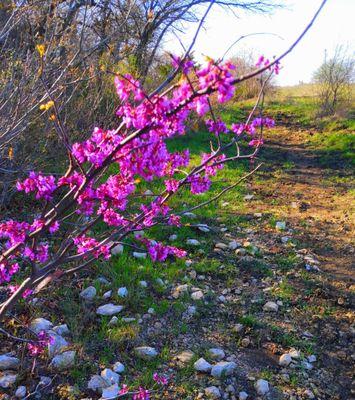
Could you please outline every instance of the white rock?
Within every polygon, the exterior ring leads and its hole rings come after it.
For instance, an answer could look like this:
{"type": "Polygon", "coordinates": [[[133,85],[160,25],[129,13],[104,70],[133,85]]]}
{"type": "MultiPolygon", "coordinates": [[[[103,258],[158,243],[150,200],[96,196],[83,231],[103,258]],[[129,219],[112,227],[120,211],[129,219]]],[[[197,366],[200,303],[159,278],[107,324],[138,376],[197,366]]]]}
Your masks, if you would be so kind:
{"type": "Polygon", "coordinates": [[[198,227],[199,230],[205,233],[206,233],[210,232],[210,228],[205,224],[199,224],[198,227]]]}
{"type": "Polygon", "coordinates": [[[145,191],[144,194],[150,196],[152,196],[154,193],[150,190],[149,189],[145,191]]]}
{"type": "Polygon", "coordinates": [[[221,394],[219,389],[215,386],[210,386],[212,387],[205,388],[205,395],[209,398],[213,399],[217,399],[221,398],[221,394]]]}
{"type": "Polygon", "coordinates": [[[39,385],[42,386],[46,386],[46,387],[50,385],[52,383],[52,379],[50,377],[44,376],[40,376],[40,378],[39,385]]]}
{"type": "Polygon", "coordinates": [[[172,297],[177,298],[179,298],[181,294],[186,293],[188,290],[188,285],[186,284],[182,285],[180,285],[174,288],[172,292],[172,297]]]}
{"type": "Polygon", "coordinates": [[[196,239],[187,239],[186,242],[187,245],[194,246],[199,246],[200,244],[200,242],[196,239]]]}
{"type": "Polygon", "coordinates": [[[220,295],[218,298],[218,299],[221,303],[225,303],[227,301],[225,296],[224,295],[220,295]]]}
{"type": "Polygon", "coordinates": [[[269,301],[263,306],[263,310],[267,312],[277,312],[278,310],[278,306],[275,302],[269,301]]]}
{"type": "Polygon", "coordinates": [[[96,296],[96,292],[97,294],[96,288],[92,286],[89,286],[80,293],[80,297],[87,301],[92,301],[96,296]]]}
{"type": "Polygon", "coordinates": [[[292,358],[290,354],[284,354],[280,356],[279,361],[279,365],[284,367],[289,365],[292,361],[292,358]]]}
{"type": "Polygon", "coordinates": [[[133,252],[133,257],[137,258],[138,259],[146,259],[147,255],[147,253],[143,252],[133,252]]]}
{"type": "Polygon", "coordinates": [[[212,365],[203,358],[200,358],[194,363],[194,367],[196,371],[209,373],[211,371],[212,367],[212,365]]]}
{"type": "Polygon", "coordinates": [[[238,242],[234,240],[232,241],[228,244],[229,249],[231,250],[235,250],[240,247],[241,247],[241,243],[238,243],[238,242]]]}
{"type": "Polygon", "coordinates": [[[208,350],[208,354],[211,359],[213,360],[220,361],[224,359],[225,357],[225,352],[222,350],[224,349],[216,348],[212,348],[208,350]]]}
{"type": "Polygon", "coordinates": [[[246,400],[248,398],[248,394],[244,391],[240,391],[242,392],[239,392],[239,400],[246,400]]]}
{"type": "Polygon", "coordinates": [[[313,363],[317,361],[317,359],[315,355],[311,355],[308,357],[308,361],[311,363],[313,363]]]}
{"type": "Polygon", "coordinates": [[[285,230],[286,228],[286,222],[284,221],[277,221],[275,227],[277,228],[275,229],[281,230],[285,230]]]}
{"type": "Polygon", "coordinates": [[[199,290],[194,292],[191,295],[191,299],[195,301],[202,300],[204,297],[203,291],[199,290]]]}
{"type": "Polygon", "coordinates": [[[147,346],[139,346],[141,347],[137,347],[134,349],[137,356],[145,360],[150,360],[155,358],[158,354],[157,350],[155,348],[147,346]]]}
{"type": "Polygon", "coordinates": [[[103,299],[107,300],[108,299],[112,296],[112,290],[108,290],[110,291],[106,291],[103,295],[103,297],[102,295],[103,299]]]}
{"type": "Polygon", "coordinates": [[[20,386],[16,389],[15,393],[15,397],[20,398],[22,398],[26,396],[26,394],[27,390],[25,386],[20,386]]]}
{"type": "Polygon", "coordinates": [[[117,398],[119,394],[120,388],[117,383],[114,384],[106,388],[103,388],[102,392],[102,396],[101,398],[102,400],[106,400],[110,399],[111,400],[117,398]]]}
{"type": "Polygon", "coordinates": [[[186,267],[190,267],[193,263],[193,261],[191,260],[187,260],[186,259],[185,264],[186,267]]]}
{"type": "Polygon", "coordinates": [[[120,362],[116,362],[113,366],[113,371],[119,374],[122,374],[125,370],[125,366],[120,362]]]}
{"type": "Polygon", "coordinates": [[[186,218],[194,219],[196,218],[196,214],[195,214],[191,212],[187,212],[183,213],[183,216],[188,217],[186,218]]]}
{"type": "Polygon", "coordinates": [[[157,277],[156,282],[159,286],[164,287],[165,285],[164,281],[160,278],[158,278],[157,277]]]}
{"type": "Polygon", "coordinates": [[[310,363],[306,361],[302,361],[302,366],[307,370],[309,370],[313,369],[313,364],[310,363]]]}
{"type": "Polygon", "coordinates": [[[189,306],[187,309],[187,313],[190,315],[192,315],[196,314],[197,310],[196,306],[189,306]]]}
{"type": "Polygon", "coordinates": [[[290,237],[284,236],[282,237],[281,238],[281,242],[284,244],[288,243],[290,241],[290,237]]]}
{"type": "Polygon", "coordinates": [[[232,375],[236,367],[237,366],[235,362],[233,362],[221,361],[213,366],[211,371],[211,375],[216,378],[218,378],[232,375]]]}
{"type": "Polygon", "coordinates": [[[310,389],[306,389],[304,393],[309,399],[315,399],[315,395],[314,394],[310,389]]]}
{"type": "Polygon", "coordinates": [[[113,316],[109,322],[108,325],[110,326],[114,326],[118,324],[118,318],[117,316],[113,316]]]}
{"type": "Polygon", "coordinates": [[[155,313],[155,309],[151,307],[150,307],[147,312],[148,312],[148,314],[154,315],[155,313]]]}
{"type": "Polygon", "coordinates": [[[120,287],[117,291],[117,295],[120,297],[127,297],[128,293],[128,291],[126,287],[120,287]]]}
{"type": "Polygon", "coordinates": [[[69,343],[61,336],[55,333],[50,332],[49,334],[51,337],[51,343],[49,343],[48,348],[49,357],[53,357],[57,354],[61,353],[64,349],[64,348],[68,346],[69,343]]]}
{"type": "Polygon", "coordinates": [[[46,331],[50,330],[53,326],[53,324],[49,321],[43,318],[37,318],[33,320],[30,325],[30,329],[36,333],[38,333],[41,331],[46,331]]]}
{"type": "Polygon", "coordinates": [[[111,249],[111,254],[114,255],[118,255],[123,253],[124,248],[122,244],[119,244],[117,245],[111,249]]]}
{"type": "Polygon", "coordinates": [[[116,305],[115,305],[111,303],[100,306],[100,307],[97,308],[96,313],[99,315],[111,316],[115,314],[117,314],[122,311],[123,307],[124,306],[116,305]]]}
{"type": "Polygon", "coordinates": [[[179,235],[173,234],[169,236],[169,241],[173,241],[177,240],[178,236],[179,235]]]}
{"type": "Polygon", "coordinates": [[[110,285],[110,282],[104,277],[98,277],[97,281],[101,284],[104,285],[110,285]]]}
{"type": "Polygon", "coordinates": [[[267,381],[263,379],[259,379],[255,384],[255,388],[258,394],[262,396],[269,392],[269,385],[268,381],[267,381]]]}
{"type": "Polygon", "coordinates": [[[101,393],[103,389],[109,386],[108,382],[100,376],[98,375],[93,375],[90,379],[88,383],[88,389],[101,393]]]}
{"type": "Polygon", "coordinates": [[[59,335],[64,336],[66,336],[70,334],[69,328],[68,328],[67,324],[63,324],[61,325],[55,326],[53,329],[53,331],[59,335]]]}
{"type": "Polygon", "coordinates": [[[221,249],[222,250],[226,250],[228,247],[228,245],[224,243],[220,243],[222,242],[218,243],[215,245],[215,248],[221,249]]]}
{"type": "Polygon", "coordinates": [[[56,370],[60,371],[68,369],[74,366],[76,353],[75,351],[67,351],[55,356],[50,364],[50,367],[56,370]]]}
{"type": "Polygon", "coordinates": [[[239,323],[235,325],[234,326],[232,329],[233,332],[237,333],[241,333],[244,329],[244,325],[239,323]]]}
{"type": "Polygon", "coordinates": [[[249,195],[244,196],[244,200],[247,200],[248,201],[253,199],[254,197],[255,196],[251,194],[247,194],[249,195]]]}
{"type": "Polygon", "coordinates": [[[291,350],[287,353],[294,359],[299,359],[301,355],[300,351],[296,349],[292,348],[294,349],[289,349],[291,350]]]}
{"type": "Polygon", "coordinates": [[[18,358],[6,355],[0,355],[0,370],[5,370],[12,369],[10,370],[18,369],[19,365],[20,365],[20,361],[18,358]]]}
{"type": "Polygon", "coordinates": [[[6,389],[12,386],[15,382],[17,378],[17,374],[14,374],[8,373],[0,377],[0,387],[6,389]]]}
{"type": "Polygon", "coordinates": [[[145,281],[140,281],[139,284],[141,287],[146,288],[148,287],[148,283],[145,281]]]}
{"type": "Polygon", "coordinates": [[[101,377],[107,381],[111,385],[117,383],[118,385],[120,378],[120,376],[115,372],[108,368],[105,368],[101,373],[101,377]]]}

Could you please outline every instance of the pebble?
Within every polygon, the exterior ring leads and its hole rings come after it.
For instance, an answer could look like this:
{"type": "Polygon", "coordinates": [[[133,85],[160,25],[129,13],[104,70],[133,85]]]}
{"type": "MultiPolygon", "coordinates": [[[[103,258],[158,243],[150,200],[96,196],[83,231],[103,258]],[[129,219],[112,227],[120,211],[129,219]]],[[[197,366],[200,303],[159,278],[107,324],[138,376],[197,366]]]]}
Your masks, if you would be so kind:
{"type": "Polygon", "coordinates": [[[96,313],[99,315],[111,316],[118,313],[122,311],[123,307],[124,306],[116,305],[115,305],[111,303],[100,306],[100,307],[97,308],[96,313]]]}
{"type": "Polygon", "coordinates": [[[253,199],[254,197],[255,196],[251,194],[247,194],[249,195],[244,196],[244,200],[248,201],[253,199]]]}
{"type": "Polygon", "coordinates": [[[200,244],[200,242],[196,239],[187,239],[186,242],[187,245],[194,246],[199,246],[200,244]]]}
{"type": "Polygon", "coordinates": [[[110,285],[110,282],[104,277],[98,277],[97,281],[101,284],[104,285],[110,285]]]}
{"type": "Polygon", "coordinates": [[[111,254],[114,255],[118,255],[123,253],[124,248],[122,244],[119,244],[117,245],[111,249],[111,254]]]}
{"type": "Polygon", "coordinates": [[[169,241],[173,241],[177,240],[178,236],[179,235],[173,234],[169,236],[169,241]]]}
{"type": "Polygon", "coordinates": [[[235,254],[239,256],[245,256],[247,251],[245,251],[247,250],[243,248],[239,248],[235,250],[235,254]]]}
{"type": "Polygon", "coordinates": [[[55,326],[53,329],[53,331],[59,335],[64,336],[66,336],[70,334],[69,328],[68,328],[67,324],[63,324],[61,325],[55,326]]]}
{"type": "Polygon", "coordinates": [[[240,391],[242,392],[239,392],[239,400],[246,400],[248,398],[248,394],[244,391],[240,391]]]}
{"type": "Polygon", "coordinates": [[[95,287],[91,286],[90,286],[80,292],[80,297],[87,301],[92,301],[96,296],[97,292],[95,287]]]}
{"type": "Polygon", "coordinates": [[[137,356],[142,359],[146,360],[150,360],[156,358],[158,354],[157,350],[155,348],[147,346],[139,346],[141,347],[136,347],[134,350],[137,356]]]}
{"type": "Polygon", "coordinates": [[[266,312],[277,312],[278,310],[278,305],[274,302],[270,301],[268,302],[263,306],[263,310],[266,312]]]}
{"type": "Polygon", "coordinates": [[[101,373],[101,377],[107,381],[110,385],[117,384],[119,383],[120,379],[120,378],[119,374],[115,372],[108,368],[105,368],[101,373]]]}
{"type": "Polygon", "coordinates": [[[308,361],[311,363],[313,363],[317,361],[317,359],[315,355],[311,355],[308,357],[308,361]]]}
{"type": "Polygon", "coordinates": [[[209,373],[211,371],[212,367],[212,365],[203,358],[200,358],[194,363],[194,367],[196,371],[209,373]]]}
{"type": "Polygon", "coordinates": [[[103,400],[107,400],[109,399],[111,400],[117,398],[119,394],[120,388],[117,383],[105,388],[104,387],[102,391],[102,395],[101,399],[103,400]]]}
{"type": "Polygon", "coordinates": [[[106,291],[103,295],[103,299],[107,299],[106,300],[110,298],[112,295],[112,290],[108,290],[110,291],[106,291]]]}
{"type": "Polygon", "coordinates": [[[15,382],[17,378],[17,374],[15,374],[7,373],[0,377],[0,387],[6,389],[12,386],[15,382]]]}
{"type": "Polygon", "coordinates": [[[138,259],[146,259],[147,255],[147,253],[143,252],[133,252],[133,257],[137,258],[138,259]]]}
{"type": "Polygon", "coordinates": [[[201,224],[197,226],[199,230],[205,233],[206,233],[210,232],[210,228],[206,225],[205,224],[201,224]]]}
{"type": "Polygon", "coordinates": [[[220,361],[224,359],[225,357],[225,352],[222,350],[224,349],[216,348],[212,348],[208,350],[208,354],[211,359],[213,360],[220,361]]]}
{"type": "Polygon", "coordinates": [[[284,221],[277,221],[275,227],[276,229],[281,230],[285,230],[286,228],[286,222],[284,221]]]}
{"type": "Polygon", "coordinates": [[[288,365],[292,362],[292,358],[290,354],[286,353],[286,354],[281,355],[279,359],[279,365],[285,367],[290,366],[288,365]]]}
{"type": "Polygon", "coordinates": [[[109,322],[108,324],[109,326],[113,326],[117,325],[118,321],[118,317],[117,316],[113,316],[109,322]]]}
{"type": "Polygon", "coordinates": [[[230,242],[228,246],[230,250],[236,250],[236,249],[241,247],[241,243],[238,243],[238,242],[234,240],[230,242]]]}
{"type": "Polygon", "coordinates": [[[231,362],[223,361],[218,363],[213,366],[211,371],[211,375],[216,378],[219,378],[223,376],[228,376],[232,375],[236,367],[237,366],[235,362],[231,362]]]}
{"type": "Polygon", "coordinates": [[[216,248],[223,250],[224,250],[228,249],[228,245],[224,243],[220,242],[216,244],[215,247],[216,248]]]}
{"type": "Polygon", "coordinates": [[[269,392],[269,385],[268,381],[267,381],[263,379],[258,379],[255,384],[255,388],[258,394],[262,396],[269,392]]]}
{"type": "Polygon", "coordinates": [[[244,325],[242,324],[236,324],[232,329],[233,332],[238,333],[238,334],[243,332],[244,328],[244,325]]]}
{"type": "Polygon", "coordinates": [[[48,351],[49,357],[53,357],[57,354],[63,351],[63,349],[69,345],[69,344],[63,337],[59,335],[54,333],[50,333],[51,339],[51,341],[48,346],[48,351]]]}
{"type": "Polygon", "coordinates": [[[47,331],[51,329],[52,329],[53,325],[51,322],[43,318],[37,318],[33,320],[30,325],[30,329],[36,333],[38,333],[41,331],[47,331]]]}
{"type": "Polygon", "coordinates": [[[50,367],[56,370],[61,371],[68,369],[74,366],[76,353],[75,351],[67,351],[55,356],[52,360],[50,364],[50,367]]]}
{"type": "Polygon", "coordinates": [[[315,399],[315,395],[314,394],[310,389],[306,389],[304,393],[309,399],[315,399]]]}
{"type": "Polygon", "coordinates": [[[222,295],[218,297],[218,299],[221,303],[225,303],[227,300],[225,296],[223,295],[222,295]]]}
{"type": "Polygon", "coordinates": [[[122,374],[125,370],[125,366],[120,362],[116,362],[113,366],[113,371],[119,374],[122,374]]]}
{"type": "Polygon", "coordinates": [[[127,297],[128,293],[128,291],[126,287],[120,287],[117,291],[117,295],[120,297],[127,297]]]}
{"type": "Polygon", "coordinates": [[[246,337],[242,339],[241,342],[241,346],[245,348],[246,348],[250,345],[251,341],[249,337],[246,337]]]}
{"type": "Polygon", "coordinates": [[[93,375],[90,379],[87,386],[88,388],[89,389],[95,392],[102,392],[103,388],[109,387],[108,386],[108,384],[106,380],[104,379],[99,375],[93,375]]]}
{"type": "Polygon", "coordinates": [[[143,280],[139,282],[139,285],[144,288],[147,288],[148,287],[148,283],[145,281],[143,280]]]}
{"type": "Polygon", "coordinates": [[[288,353],[293,359],[299,359],[301,355],[299,350],[295,349],[292,348],[288,353]]]}
{"type": "Polygon", "coordinates": [[[183,216],[188,217],[186,218],[194,219],[196,218],[196,214],[195,214],[191,212],[187,212],[183,213],[183,216]]]}
{"type": "Polygon", "coordinates": [[[199,290],[194,292],[191,295],[191,299],[195,301],[202,300],[204,297],[203,291],[199,290]]]}
{"type": "Polygon", "coordinates": [[[186,284],[182,285],[180,285],[174,288],[172,292],[172,297],[176,299],[180,297],[181,295],[182,294],[187,292],[188,290],[188,285],[186,284]]]}
{"type": "Polygon", "coordinates": [[[20,386],[16,389],[15,393],[15,397],[20,398],[22,398],[26,396],[26,394],[27,390],[25,386],[20,386]]]}
{"type": "Polygon", "coordinates": [[[18,358],[6,355],[1,355],[0,358],[0,370],[17,369],[18,369],[19,365],[20,365],[20,361],[18,358]]]}
{"type": "Polygon", "coordinates": [[[205,395],[209,398],[213,399],[217,399],[221,398],[221,394],[219,389],[215,386],[213,386],[205,388],[205,395]]]}

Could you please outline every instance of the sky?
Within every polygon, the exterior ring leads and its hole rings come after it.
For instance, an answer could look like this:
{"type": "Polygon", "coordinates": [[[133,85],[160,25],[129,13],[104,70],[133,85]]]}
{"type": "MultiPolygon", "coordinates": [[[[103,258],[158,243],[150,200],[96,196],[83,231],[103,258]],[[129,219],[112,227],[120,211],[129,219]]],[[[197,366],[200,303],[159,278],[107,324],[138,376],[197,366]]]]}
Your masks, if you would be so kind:
{"type": "MultiPolygon", "coordinates": [[[[290,46],[304,29],[321,3],[321,0],[279,0],[285,8],[276,10],[271,14],[264,15],[247,13],[239,13],[237,18],[231,13],[214,6],[206,19],[205,29],[201,31],[194,48],[196,58],[201,60],[204,54],[214,58],[221,57],[229,46],[242,35],[261,32],[268,33],[264,35],[255,35],[242,40],[229,52],[230,56],[240,53],[252,51],[256,58],[262,54],[269,58],[279,55],[290,46]]],[[[282,86],[295,85],[302,81],[306,83],[311,81],[313,73],[322,63],[326,52],[328,57],[332,56],[337,45],[342,45],[346,48],[348,53],[354,55],[355,45],[355,0],[329,0],[318,18],[305,37],[292,52],[282,62],[282,70],[277,78],[277,84],[282,86]]],[[[175,36],[171,35],[167,40],[164,48],[175,54],[182,54],[181,45],[175,36]]],[[[197,28],[197,24],[189,24],[186,28],[185,34],[179,34],[180,39],[187,48],[197,28]]]]}

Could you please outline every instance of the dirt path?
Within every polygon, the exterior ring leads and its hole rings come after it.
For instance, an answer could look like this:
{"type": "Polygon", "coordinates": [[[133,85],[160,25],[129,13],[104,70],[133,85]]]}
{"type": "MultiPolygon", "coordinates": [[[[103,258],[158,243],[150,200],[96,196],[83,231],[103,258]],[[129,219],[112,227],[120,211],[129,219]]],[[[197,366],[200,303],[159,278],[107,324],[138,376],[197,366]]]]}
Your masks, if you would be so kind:
{"type": "Polygon", "coordinates": [[[349,191],[351,187],[351,171],[343,170],[341,160],[336,158],[325,163],[316,149],[311,149],[307,144],[310,134],[306,131],[297,131],[290,129],[280,128],[267,142],[263,156],[266,162],[265,172],[262,177],[266,181],[261,185],[255,185],[254,188],[259,196],[263,198],[265,205],[264,209],[270,211],[270,203],[276,200],[277,205],[273,209],[288,219],[294,229],[298,231],[298,239],[309,244],[318,256],[322,266],[322,271],[329,272],[334,280],[345,284],[354,283],[354,250],[350,243],[354,244],[355,220],[355,203],[353,195],[349,191]]]}

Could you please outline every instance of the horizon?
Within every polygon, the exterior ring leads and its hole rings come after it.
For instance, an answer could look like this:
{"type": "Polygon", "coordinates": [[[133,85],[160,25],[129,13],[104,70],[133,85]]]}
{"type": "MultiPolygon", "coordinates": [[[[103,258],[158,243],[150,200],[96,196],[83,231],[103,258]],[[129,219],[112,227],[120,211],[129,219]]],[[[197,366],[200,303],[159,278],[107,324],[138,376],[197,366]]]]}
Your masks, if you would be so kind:
{"type": "MultiPolygon", "coordinates": [[[[284,51],[291,45],[304,29],[311,19],[320,4],[321,0],[284,0],[284,8],[275,10],[271,13],[261,14],[254,14],[242,11],[238,13],[239,18],[218,6],[212,9],[206,19],[204,29],[200,32],[193,50],[197,60],[202,59],[204,55],[214,58],[220,58],[231,44],[241,36],[263,32],[267,33],[263,35],[258,34],[244,39],[229,52],[229,57],[252,53],[256,60],[261,53],[268,58],[280,55],[284,51]]],[[[312,75],[324,60],[326,54],[328,58],[333,55],[337,46],[343,46],[349,55],[353,53],[355,41],[355,31],[352,27],[352,17],[355,13],[355,2],[350,0],[329,0],[308,33],[291,53],[281,61],[281,70],[275,81],[278,86],[294,86],[300,83],[312,83],[312,75]],[[334,24],[334,21],[342,21],[342,24],[334,24]]],[[[182,54],[182,47],[175,35],[170,35],[164,44],[163,49],[169,48],[169,51],[178,54],[182,54]]],[[[196,23],[188,23],[186,27],[186,33],[178,37],[187,47],[190,43],[197,27],[196,23]]]]}

